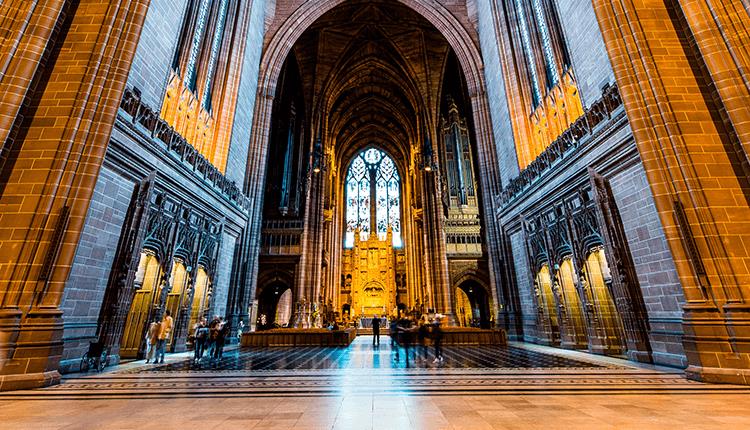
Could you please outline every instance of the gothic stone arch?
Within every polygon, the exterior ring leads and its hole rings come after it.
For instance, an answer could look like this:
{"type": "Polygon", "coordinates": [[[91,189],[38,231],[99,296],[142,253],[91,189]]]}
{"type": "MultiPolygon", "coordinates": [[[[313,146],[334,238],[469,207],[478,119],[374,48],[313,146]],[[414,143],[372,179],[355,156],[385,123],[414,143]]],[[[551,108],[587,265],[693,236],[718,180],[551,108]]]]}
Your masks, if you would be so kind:
{"type": "MultiPolygon", "coordinates": [[[[470,97],[478,150],[478,170],[484,173],[480,178],[485,214],[491,214],[491,197],[500,191],[499,176],[484,79],[482,58],[478,48],[462,24],[439,2],[419,0],[400,0],[401,4],[407,6],[430,22],[444,36],[456,55],[465,77],[470,97]]],[[[347,0],[320,0],[310,5],[296,9],[284,22],[275,33],[268,44],[261,60],[253,123],[248,162],[249,168],[246,176],[244,189],[248,195],[255,196],[261,194],[265,180],[265,161],[269,143],[273,103],[279,76],[284,62],[296,41],[316,20],[347,0]]],[[[498,234],[493,217],[488,215],[485,221],[488,231],[490,285],[495,286],[495,267],[499,267],[498,254],[496,246],[498,234]]],[[[261,218],[262,199],[255,198],[250,219],[257,220],[261,218]]],[[[260,224],[251,226],[250,243],[256,244],[260,237],[260,224]]],[[[258,260],[255,254],[249,266],[251,282],[255,282],[258,260]]],[[[490,288],[493,302],[498,303],[497,288],[490,288]]]]}

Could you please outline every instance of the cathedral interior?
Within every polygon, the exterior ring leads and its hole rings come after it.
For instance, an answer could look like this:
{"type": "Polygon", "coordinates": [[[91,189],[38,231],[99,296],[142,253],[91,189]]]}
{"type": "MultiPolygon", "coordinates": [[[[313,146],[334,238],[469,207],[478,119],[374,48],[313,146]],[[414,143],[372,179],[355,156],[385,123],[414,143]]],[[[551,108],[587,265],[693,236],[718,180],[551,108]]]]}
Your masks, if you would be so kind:
{"type": "Polygon", "coordinates": [[[750,22],[750,3],[742,0],[0,0],[0,411],[10,428],[121,428],[207,426],[229,428],[670,428],[746,428],[750,423],[750,22]],[[220,405],[216,414],[195,409],[202,398],[220,405]]]}

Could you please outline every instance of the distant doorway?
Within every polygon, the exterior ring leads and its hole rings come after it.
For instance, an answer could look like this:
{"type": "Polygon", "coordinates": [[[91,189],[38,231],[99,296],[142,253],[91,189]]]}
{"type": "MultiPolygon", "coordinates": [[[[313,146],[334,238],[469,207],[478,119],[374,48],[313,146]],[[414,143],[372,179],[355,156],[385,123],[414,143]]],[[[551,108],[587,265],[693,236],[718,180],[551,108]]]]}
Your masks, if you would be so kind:
{"type": "Polygon", "coordinates": [[[291,288],[287,285],[281,282],[275,282],[264,287],[259,297],[258,325],[258,329],[262,330],[287,326],[291,320],[292,314],[293,296],[291,288]]]}
{"type": "Polygon", "coordinates": [[[473,327],[490,328],[489,297],[486,290],[481,285],[474,281],[469,280],[462,283],[457,287],[455,292],[456,300],[456,318],[459,325],[467,327],[473,327]]]}

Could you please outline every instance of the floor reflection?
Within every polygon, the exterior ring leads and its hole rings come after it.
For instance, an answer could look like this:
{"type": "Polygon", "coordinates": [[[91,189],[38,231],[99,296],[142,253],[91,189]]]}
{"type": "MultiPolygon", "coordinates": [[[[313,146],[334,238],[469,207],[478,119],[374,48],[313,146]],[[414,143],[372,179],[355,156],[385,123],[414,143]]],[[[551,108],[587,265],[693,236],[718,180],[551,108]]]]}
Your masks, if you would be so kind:
{"type": "Polygon", "coordinates": [[[511,346],[501,347],[491,346],[459,347],[444,346],[444,361],[436,362],[433,348],[411,347],[408,352],[402,347],[391,346],[389,338],[384,337],[380,347],[373,347],[371,336],[359,336],[348,348],[299,347],[295,348],[248,348],[236,349],[225,352],[223,359],[219,361],[212,361],[205,357],[198,365],[190,359],[165,365],[141,368],[136,372],[153,372],[199,370],[237,370],[372,369],[437,368],[540,368],[544,369],[557,368],[600,368],[604,366],[556,355],[511,346]]]}

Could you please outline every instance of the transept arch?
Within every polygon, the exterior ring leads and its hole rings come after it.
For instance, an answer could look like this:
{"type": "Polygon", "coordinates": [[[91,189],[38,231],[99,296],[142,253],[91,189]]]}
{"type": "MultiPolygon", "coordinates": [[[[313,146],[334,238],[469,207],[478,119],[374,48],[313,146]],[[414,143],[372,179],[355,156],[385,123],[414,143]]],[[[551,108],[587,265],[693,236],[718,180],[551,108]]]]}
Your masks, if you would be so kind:
{"type": "MultiPolygon", "coordinates": [[[[329,80],[307,95],[314,99],[308,101],[317,113],[310,113],[310,139],[321,143],[321,152],[327,156],[329,147],[346,148],[345,153],[334,151],[337,167],[363,145],[372,144],[391,149],[394,160],[406,171],[421,168],[414,165],[409,152],[421,152],[424,142],[440,143],[438,127],[440,112],[441,99],[424,100],[424,89],[404,78],[415,73],[399,73],[392,64],[399,64],[398,55],[393,56],[394,62],[363,61],[355,54],[341,59],[336,64],[348,64],[351,68],[339,68],[332,72],[329,80]],[[361,107],[377,105],[388,115],[374,114],[361,107]],[[363,116],[358,118],[341,112],[363,110],[363,116]],[[375,85],[386,80],[391,85],[375,85]],[[360,69],[373,73],[359,73],[360,69]]],[[[442,4],[405,0],[391,3],[408,9],[434,27],[452,51],[463,74],[468,98],[466,116],[471,116],[478,161],[476,169],[483,174],[477,178],[486,197],[479,200],[488,217],[485,221],[487,237],[492,238],[497,234],[490,208],[491,196],[499,192],[499,177],[484,82],[482,62],[478,47],[462,24],[442,4]]],[[[269,131],[279,76],[287,58],[305,32],[330,11],[349,2],[340,0],[325,0],[296,9],[272,35],[261,59],[258,94],[253,120],[253,133],[248,163],[252,170],[246,178],[245,190],[250,196],[259,193],[265,181],[264,163],[270,141],[269,131]]],[[[426,279],[409,277],[408,283],[429,289],[426,285],[445,285],[445,293],[437,294],[431,308],[450,306],[448,265],[444,266],[426,279]]],[[[491,239],[486,242],[489,258],[490,297],[495,313],[500,302],[495,287],[495,266],[499,266],[495,240],[491,239]]],[[[435,212],[440,204],[440,198],[428,198],[427,203],[435,212]]],[[[436,221],[427,220],[425,226],[431,235],[439,231],[439,227],[431,227],[436,221]]],[[[426,250],[411,246],[407,252],[420,256],[426,250]]],[[[344,167],[338,167],[334,173],[340,180],[345,174],[344,167]]],[[[261,232],[257,228],[251,234],[251,241],[257,240],[261,232]]],[[[251,264],[251,277],[258,271],[256,259],[251,264]]],[[[420,189],[402,191],[405,196],[413,192],[420,196],[420,189]]],[[[322,282],[337,283],[338,274],[322,282]]],[[[417,300],[427,294],[423,291],[409,300],[417,300]]],[[[256,205],[253,216],[257,218],[262,208],[256,205]]],[[[337,186],[334,195],[343,191],[337,186]]],[[[438,234],[429,240],[440,240],[438,234]]],[[[403,217],[414,218],[410,212],[403,217]]],[[[337,66],[326,65],[331,71],[337,66]]]]}

